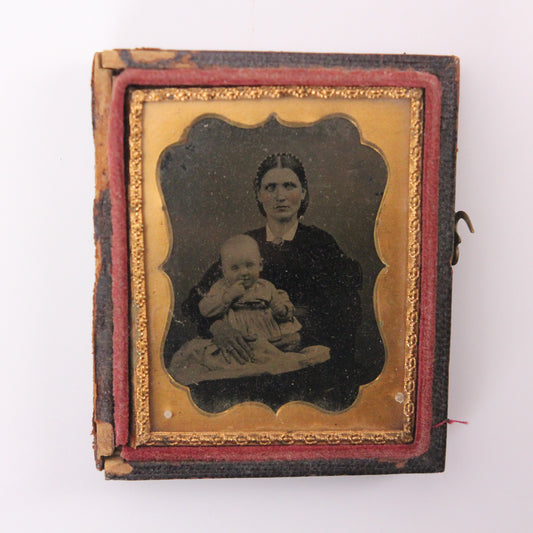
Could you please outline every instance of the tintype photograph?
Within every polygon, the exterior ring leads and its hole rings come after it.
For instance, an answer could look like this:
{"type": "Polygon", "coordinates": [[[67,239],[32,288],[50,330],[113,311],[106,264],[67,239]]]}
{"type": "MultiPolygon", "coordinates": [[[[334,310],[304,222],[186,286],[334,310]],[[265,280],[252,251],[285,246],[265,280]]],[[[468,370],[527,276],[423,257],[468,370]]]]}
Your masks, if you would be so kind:
{"type": "Polygon", "coordinates": [[[174,302],[164,346],[164,363],[175,382],[189,387],[193,401],[206,412],[218,412],[245,401],[261,402],[275,410],[290,401],[305,401],[329,411],[341,411],[354,403],[359,386],[378,377],[384,362],[384,347],[377,325],[373,301],[373,287],[383,266],[374,244],[374,226],[386,184],[388,167],[377,149],[363,144],[357,126],[345,116],[328,116],[310,124],[286,123],[274,114],[253,128],[231,123],[220,117],[200,117],[187,131],[182,141],[165,149],[160,158],[158,171],[172,236],[170,256],[162,267],[172,283],[174,302]]]}

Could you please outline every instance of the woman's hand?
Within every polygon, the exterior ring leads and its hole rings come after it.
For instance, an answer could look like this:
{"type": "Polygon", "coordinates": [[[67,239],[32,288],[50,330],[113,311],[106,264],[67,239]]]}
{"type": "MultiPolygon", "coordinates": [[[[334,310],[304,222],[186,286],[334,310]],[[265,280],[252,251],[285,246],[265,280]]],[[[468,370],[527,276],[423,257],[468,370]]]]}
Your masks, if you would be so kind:
{"type": "Polygon", "coordinates": [[[270,306],[273,313],[275,317],[281,320],[288,320],[292,317],[289,312],[289,307],[284,303],[276,300],[272,300],[270,306]]]}
{"type": "Polygon", "coordinates": [[[252,341],[256,338],[245,337],[238,331],[231,327],[228,323],[223,320],[216,320],[210,327],[210,331],[213,337],[212,339],[215,345],[220,349],[223,356],[229,364],[228,354],[241,365],[247,362],[254,361],[253,352],[247,341],[252,341]]]}

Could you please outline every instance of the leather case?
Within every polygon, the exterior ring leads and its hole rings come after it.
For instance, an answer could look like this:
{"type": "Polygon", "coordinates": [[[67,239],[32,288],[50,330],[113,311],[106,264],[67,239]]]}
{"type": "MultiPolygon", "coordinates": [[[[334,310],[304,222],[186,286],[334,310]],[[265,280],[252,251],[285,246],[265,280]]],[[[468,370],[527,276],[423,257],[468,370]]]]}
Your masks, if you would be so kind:
{"type": "Polygon", "coordinates": [[[115,50],[95,54],[93,70],[93,124],[96,156],[94,334],[94,445],[96,464],[111,479],[335,475],[443,471],[445,458],[452,266],[454,251],[454,200],[459,61],[456,57],[426,56],[115,50]],[[236,251],[257,269],[238,278],[231,273],[236,251]],[[208,297],[220,298],[208,314],[199,302],[208,297]],[[234,340],[247,342],[243,354],[234,340]],[[238,295],[228,290],[240,283],[238,295]]]}

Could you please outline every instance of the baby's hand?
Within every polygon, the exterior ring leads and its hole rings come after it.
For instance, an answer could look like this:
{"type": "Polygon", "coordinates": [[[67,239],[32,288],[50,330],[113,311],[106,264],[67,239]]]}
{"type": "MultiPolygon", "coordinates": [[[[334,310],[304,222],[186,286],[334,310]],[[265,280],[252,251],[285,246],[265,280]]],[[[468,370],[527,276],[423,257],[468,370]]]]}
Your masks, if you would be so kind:
{"type": "Polygon", "coordinates": [[[228,288],[225,292],[223,298],[224,303],[227,305],[231,304],[235,300],[239,298],[245,294],[246,290],[244,286],[244,281],[237,281],[228,288]]]}
{"type": "Polygon", "coordinates": [[[271,302],[271,309],[275,317],[281,319],[290,319],[289,312],[289,308],[284,304],[275,300],[271,302]]]}

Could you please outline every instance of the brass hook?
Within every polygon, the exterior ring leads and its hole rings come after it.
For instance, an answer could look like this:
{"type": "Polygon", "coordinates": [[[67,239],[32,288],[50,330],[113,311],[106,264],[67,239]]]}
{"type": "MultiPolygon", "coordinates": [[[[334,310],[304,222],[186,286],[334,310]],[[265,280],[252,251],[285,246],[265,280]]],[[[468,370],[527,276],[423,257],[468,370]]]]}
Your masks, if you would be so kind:
{"type": "Polygon", "coordinates": [[[459,256],[459,244],[461,243],[461,239],[457,231],[457,227],[458,223],[461,219],[465,221],[470,232],[471,233],[475,233],[475,231],[471,221],[467,213],[463,211],[459,211],[455,213],[454,245],[454,250],[452,260],[452,265],[458,264],[459,256]]]}

